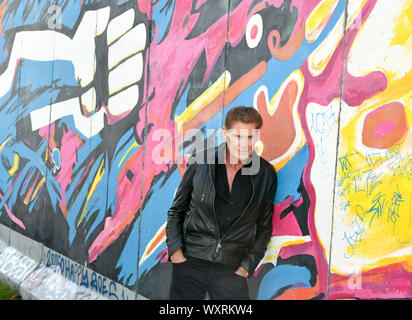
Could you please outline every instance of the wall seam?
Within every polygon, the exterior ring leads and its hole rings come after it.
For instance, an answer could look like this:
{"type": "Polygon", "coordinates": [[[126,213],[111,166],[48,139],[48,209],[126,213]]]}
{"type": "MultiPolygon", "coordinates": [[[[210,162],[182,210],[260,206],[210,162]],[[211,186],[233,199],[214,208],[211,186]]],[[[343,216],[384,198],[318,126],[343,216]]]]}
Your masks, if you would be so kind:
{"type": "Polygon", "coordinates": [[[333,182],[333,196],[331,212],[332,216],[330,236],[329,251],[328,266],[327,289],[327,293],[326,300],[329,300],[329,296],[330,276],[331,272],[332,246],[333,232],[334,222],[334,216],[336,196],[336,186],[338,166],[338,160],[340,141],[340,125],[342,109],[342,105],[344,82],[345,54],[346,44],[346,34],[348,19],[348,10],[349,0],[345,0],[346,4],[344,14],[343,36],[342,41],[342,65],[340,79],[340,91],[339,108],[337,122],[337,138],[336,142],[335,163],[335,170],[333,182]]]}
{"type": "MultiPolygon", "coordinates": [[[[98,2],[96,8],[96,12],[95,35],[95,42],[96,40],[96,36],[98,28],[99,18],[99,11],[104,5],[100,7],[101,2],[98,2]]],[[[90,137],[88,142],[89,146],[89,150],[88,155],[90,156],[92,152],[92,143],[93,121],[90,121],[90,128],[89,137],[90,137]]],[[[92,92],[92,103],[95,102],[95,105],[91,112],[90,117],[94,115],[97,105],[97,97],[96,90],[93,85],[94,90],[92,92]]],[[[93,70],[94,74],[92,82],[94,83],[96,74],[97,56],[97,47],[95,44],[95,53],[93,59],[93,70]]],[[[88,268],[89,263],[88,262],[88,248],[85,244],[86,249],[85,251],[86,253],[83,262],[84,268],[88,268]]],[[[108,194],[107,191],[106,193],[105,220],[107,213],[107,200],[108,194]]],[[[87,235],[84,231],[84,238],[87,244],[87,235]]],[[[84,222],[86,225],[87,213],[86,211],[86,216],[84,222]]],[[[106,28],[108,28],[110,21],[108,21],[106,28]]],[[[108,189],[108,181],[107,183],[106,191],[108,189]]],[[[108,176],[110,175],[110,167],[109,169],[108,176]]],[[[108,69],[107,78],[110,71],[108,69]]],[[[87,202],[85,203],[86,207],[87,207],[87,202]]],[[[111,8],[109,4],[110,12],[111,8]]],[[[79,96],[81,102],[81,95],[80,97],[79,96]]],[[[105,158],[102,159],[105,160],[105,158]]],[[[104,158],[104,153],[103,156],[104,158]]],[[[106,162],[105,163],[106,166],[106,162]]]]}
{"type": "Polygon", "coordinates": [[[136,301],[138,297],[139,287],[140,257],[141,249],[141,229],[143,200],[144,183],[145,171],[146,149],[146,144],[148,133],[147,127],[148,123],[149,94],[150,80],[150,60],[152,36],[153,20],[152,21],[153,7],[153,3],[151,3],[150,8],[150,15],[148,21],[148,34],[147,47],[146,70],[146,89],[144,94],[146,95],[145,100],[145,121],[143,135],[143,150],[142,173],[142,180],[140,194],[140,205],[137,217],[139,225],[138,226],[138,242],[137,263],[136,278],[135,297],[136,301]]]}
{"type": "MultiPolygon", "coordinates": [[[[226,73],[227,69],[227,62],[228,52],[229,40],[228,42],[230,23],[230,14],[231,0],[228,0],[227,11],[226,41],[225,45],[224,58],[224,81],[223,100],[223,104],[221,112],[221,126],[223,129],[224,125],[224,111],[226,103],[225,101],[226,97],[226,91],[227,77],[226,73]]],[[[221,140],[218,141],[223,141],[223,136],[221,140]]]]}
{"type": "MultiPolygon", "coordinates": [[[[42,260],[43,259],[44,241],[41,242],[40,257],[40,258],[37,265],[30,274],[29,274],[19,283],[18,287],[18,291],[20,292],[20,288],[28,278],[32,276],[41,266],[42,260]]],[[[54,77],[55,59],[55,39],[53,34],[53,40],[54,44],[53,49],[53,58],[52,62],[51,79],[51,84],[50,88],[51,88],[53,93],[54,82],[53,84],[54,77]]],[[[50,96],[50,105],[49,120],[48,133],[47,144],[46,148],[48,148],[48,146],[50,139],[50,127],[51,123],[52,103],[52,96],[50,96]]],[[[47,183],[48,178],[48,174],[47,165],[46,167],[46,185],[47,183]]],[[[53,6],[55,6],[58,0],[54,0],[53,6]]],[[[48,212],[52,212],[49,209],[48,212]]],[[[46,154],[47,156],[47,151],[46,154]]],[[[46,218],[47,220],[47,215],[46,218]]]]}

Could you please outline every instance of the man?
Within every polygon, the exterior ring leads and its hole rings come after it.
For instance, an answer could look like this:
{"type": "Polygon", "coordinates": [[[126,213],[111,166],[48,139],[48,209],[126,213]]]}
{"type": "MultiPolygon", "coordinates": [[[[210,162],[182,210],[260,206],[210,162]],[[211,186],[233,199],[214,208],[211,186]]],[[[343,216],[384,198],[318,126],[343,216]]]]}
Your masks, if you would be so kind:
{"type": "Polygon", "coordinates": [[[276,173],[272,165],[255,153],[254,145],[258,136],[256,133],[262,127],[262,118],[254,108],[240,106],[230,110],[227,115],[223,131],[226,142],[217,147],[192,156],[189,160],[187,168],[177,189],[173,203],[168,212],[166,235],[169,257],[173,267],[170,295],[170,299],[188,299],[199,300],[204,299],[207,291],[212,300],[237,299],[249,299],[247,280],[263,257],[271,237],[273,206],[277,183],[276,173]]]}

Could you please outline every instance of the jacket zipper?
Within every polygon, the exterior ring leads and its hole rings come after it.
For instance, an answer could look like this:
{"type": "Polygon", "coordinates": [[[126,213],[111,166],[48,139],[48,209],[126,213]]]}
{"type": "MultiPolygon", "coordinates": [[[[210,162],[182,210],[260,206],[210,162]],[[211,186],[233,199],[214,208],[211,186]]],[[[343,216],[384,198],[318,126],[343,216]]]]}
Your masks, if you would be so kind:
{"type": "Polygon", "coordinates": [[[215,251],[215,256],[218,252],[220,248],[221,250],[222,245],[221,244],[221,239],[220,241],[219,239],[218,244],[215,251]]]}
{"type": "MultiPolygon", "coordinates": [[[[250,199],[248,204],[239,217],[226,232],[222,239],[220,237],[219,228],[216,214],[215,210],[214,201],[213,202],[213,210],[216,223],[217,232],[218,238],[218,242],[213,259],[214,260],[218,252],[221,248],[222,246],[222,242],[225,237],[241,218],[245,213],[251,204],[252,201],[254,196],[254,185],[250,175],[249,174],[249,178],[252,186],[252,195],[250,199]]],[[[213,182],[213,181],[210,168],[209,169],[209,173],[211,180],[212,187],[215,193],[213,182]]]]}
{"type": "MultiPolygon", "coordinates": [[[[215,210],[215,202],[213,199],[213,213],[215,218],[217,234],[218,242],[215,252],[215,253],[212,258],[213,261],[215,261],[215,257],[222,246],[221,244],[222,240],[220,239],[220,235],[218,222],[215,210]]],[[[211,185],[215,196],[216,191],[214,186],[210,168],[210,164],[209,166],[209,174],[211,181],[211,185]]],[[[212,197],[215,198],[215,197],[216,196],[212,197]]]]}

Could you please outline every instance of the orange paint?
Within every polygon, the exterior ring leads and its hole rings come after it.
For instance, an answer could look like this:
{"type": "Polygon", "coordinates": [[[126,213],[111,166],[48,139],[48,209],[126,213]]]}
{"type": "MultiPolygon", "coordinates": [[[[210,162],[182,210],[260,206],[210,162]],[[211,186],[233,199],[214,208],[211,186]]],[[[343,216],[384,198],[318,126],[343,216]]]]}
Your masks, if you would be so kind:
{"type": "Polygon", "coordinates": [[[3,35],[3,20],[5,12],[7,6],[8,0],[4,0],[4,1],[0,6],[0,39],[3,35]]]}
{"type": "Polygon", "coordinates": [[[34,188],[37,182],[37,180],[39,176],[39,174],[38,174],[33,184],[27,193],[25,198],[24,200],[24,204],[28,205],[27,204],[29,203],[31,195],[32,195],[34,188]]]}
{"type": "Polygon", "coordinates": [[[32,200],[36,197],[38,193],[46,181],[46,180],[43,176],[43,178],[40,182],[36,189],[35,190],[31,199],[32,200]]]}
{"type": "Polygon", "coordinates": [[[308,300],[313,298],[319,295],[319,283],[318,278],[316,284],[314,287],[308,288],[297,288],[288,290],[284,293],[275,299],[276,300],[308,300]]]}
{"type": "Polygon", "coordinates": [[[381,107],[368,114],[365,118],[362,136],[362,141],[364,145],[373,148],[386,149],[398,143],[406,133],[408,129],[407,126],[405,108],[400,102],[394,102],[381,107]]]}
{"type": "Polygon", "coordinates": [[[163,228],[160,233],[153,241],[149,248],[148,247],[147,251],[148,256],[160,243],[166,235],[166,228],[163,228]]]}
{"type": "Polygon", "coordinates": [[[268,37],[268,46],[271,53],[273,57],[281,61],[286,61],[292,58],[292,57],[300,47],[305,37],[305,25],[303,24],[282,48],[280,48],[280,36],[279,31],[275,30],[271,31],[268,37]],[[276,39],[276,48],[274,43],[274,39],[276,39]]]}
{"type": "Polygon", "coordinates": [[[295,139],[296,131],[293,120],[293,106],[298,96],[299,87],[295,81],[291,81],[287,86],[282,94],[279,105],[276,111],[273,115],[269,115],[266,99],[264,94],[262,91],[257,98],[257,108],[263,119],[263,125],[261,129],[260,136],[262,142],[264,146],[263,150],[262,157],[270,161],[274,160],[284,154],[290,147],[295,139]]]}

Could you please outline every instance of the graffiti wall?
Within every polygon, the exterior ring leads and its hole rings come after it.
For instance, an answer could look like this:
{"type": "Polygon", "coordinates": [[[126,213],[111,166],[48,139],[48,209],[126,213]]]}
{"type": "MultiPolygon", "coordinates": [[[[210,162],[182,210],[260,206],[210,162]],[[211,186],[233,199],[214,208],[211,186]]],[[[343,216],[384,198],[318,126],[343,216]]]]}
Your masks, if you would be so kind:
{"type": "Polygon", "coordinates": [[[150,299],[168,299],[171,271],[165,239],[167,212],[185,169],[186,155],[192,152],[195,139],[215,144],[222,139],[221,130],[226,112],[237,105],[254,106],[262,115],[264,124],[260,134],[259,151],[277,169],[279,184],[274,204],[272,237],[265,256],[249,281],[251,298],[258,299],[412,298],[412,187],[412,139],[410,132],[412,117],[412,0],[226,0],[3,0],[0,5],[0,223],[43,244],[58,254],[150,299]]]}

